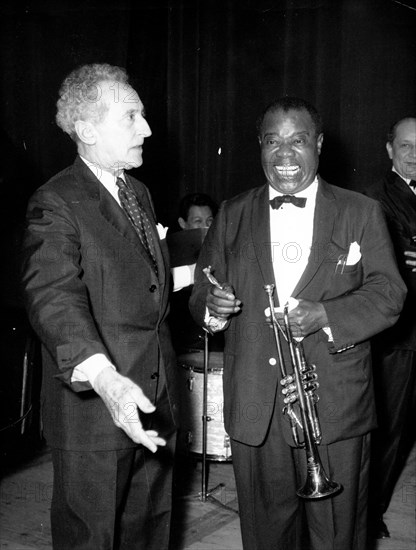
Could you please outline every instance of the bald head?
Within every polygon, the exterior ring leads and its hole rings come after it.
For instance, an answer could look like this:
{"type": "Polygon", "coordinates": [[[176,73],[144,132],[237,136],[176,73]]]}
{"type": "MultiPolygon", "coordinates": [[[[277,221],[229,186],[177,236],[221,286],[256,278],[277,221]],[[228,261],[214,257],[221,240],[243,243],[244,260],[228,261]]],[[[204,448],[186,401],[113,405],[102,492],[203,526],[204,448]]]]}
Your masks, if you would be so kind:
{"type": "Polygon", "coordinates": [[[416,179],[416,117],[406,117],[397,122],[393,125],[388,137],[388,141],[386,146],[389,157],[392,161],[394,167],[401,177],[405,179],[416,179]]]}

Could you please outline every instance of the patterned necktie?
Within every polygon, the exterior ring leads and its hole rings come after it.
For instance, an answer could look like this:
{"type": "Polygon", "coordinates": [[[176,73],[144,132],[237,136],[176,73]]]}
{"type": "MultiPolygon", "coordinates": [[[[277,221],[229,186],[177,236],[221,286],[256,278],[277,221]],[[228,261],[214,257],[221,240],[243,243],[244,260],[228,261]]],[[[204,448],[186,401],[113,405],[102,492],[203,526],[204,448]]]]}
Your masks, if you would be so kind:
{"type": "Polygon", "coordinates": [[[298,197],[294,195],[279,195],[274,198],[270,201],[270,205],[271,205],[273,209],[277,209],[284,203],[291,203],[296,206],[301,208],[305,207],[306,201],[307,199],[302,197],[298,197]]]}
{"type": "Polygon", "coordinates": [[[122,178],[118,177],[116,183],[119,189],[118,194],[122,207],[136,230],[142,244],[152,262],[152,264],[156,274],[158,274],[158,269],[157,265],[154,245],[148,217],[143,206],[133,191],[122,178]]]}

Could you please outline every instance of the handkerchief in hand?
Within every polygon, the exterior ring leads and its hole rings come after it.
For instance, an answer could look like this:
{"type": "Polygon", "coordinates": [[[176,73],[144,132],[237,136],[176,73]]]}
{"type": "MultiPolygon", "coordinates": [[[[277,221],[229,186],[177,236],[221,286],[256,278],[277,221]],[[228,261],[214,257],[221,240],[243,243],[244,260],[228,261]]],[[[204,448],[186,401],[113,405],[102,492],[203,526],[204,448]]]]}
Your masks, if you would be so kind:
{"type": "Polygon", "coordinates": [[[356,242],[354,242],[350,244],[348,255],[346,261],[346,266],[351,266],[357,264],[361,258],[360,245],[356,242]]]}

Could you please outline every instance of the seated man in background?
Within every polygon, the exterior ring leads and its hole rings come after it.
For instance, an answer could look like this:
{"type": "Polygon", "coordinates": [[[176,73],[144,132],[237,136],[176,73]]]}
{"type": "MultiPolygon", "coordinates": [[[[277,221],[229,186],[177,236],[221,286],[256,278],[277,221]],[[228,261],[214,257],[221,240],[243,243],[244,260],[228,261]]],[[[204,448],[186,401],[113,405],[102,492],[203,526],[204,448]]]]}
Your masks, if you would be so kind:
{"type": "Polygon", "coordinates": [[[185,230],[201,228],[206,229],[210,227],[217,211],[217,206],[216,204],[209,195],[202,193],[194,193],[186,195],[182,198],[179,209],[179,214],[178,223],[181,228],[185,230]]]}
{"type": "Polygon", "coordinates": [[[192,193],[184,196],[180,202],[178,224],[182,230],[200,230],[186,235],[176,234],[177,238],[172,238],[176,244],[171,248],[172,264],[172,274],[174,282],[174,292],[193,284],[194,271],[197,257],[193,257],[198,253],[204,237],[214,218],[217,211],[217,205],[209,195],[202,193],[192,193]],[[174,265],[178,262],[181,263],[188,255],[193,263],[189,264],[174,265]],[[177,257],[178,248],[180,253],[179,257],[177,257]]]}
{"type": "Polygon", "coordinates": [[[172,337],[175,349],[179,353],[193,349],[202,349],[204,344],[204,332],[193,320],[189,312],[188,303],[194,280],[194,272],[196,263],[203,240],[217,212],[217,205],[209,195],[202,193],[192,193],[184,196],[180,202],[178,222],[179,227],[184,230],[168,235],[168,245],[170,251],[174,292],[171,298],[171,323],[172,337]]]}

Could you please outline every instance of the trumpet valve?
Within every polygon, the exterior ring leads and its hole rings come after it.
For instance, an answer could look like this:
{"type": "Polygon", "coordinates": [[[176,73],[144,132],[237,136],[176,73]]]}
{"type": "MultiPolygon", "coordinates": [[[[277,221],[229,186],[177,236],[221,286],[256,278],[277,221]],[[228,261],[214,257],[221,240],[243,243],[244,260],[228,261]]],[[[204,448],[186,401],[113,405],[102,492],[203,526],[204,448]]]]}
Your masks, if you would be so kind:
{"type": "Polygon", "coordinates": [[[296,402],[297,400],[298,399],[296,394],[291,394],[284,397],[283,402],[286,404],[292,404],[296,402]]]}
{"type": "Polygon", "coordinates": [[[295,382],[295,378],[293,374],[288,374],[288,375],[281,379],[280,382],[282,386],[286,386],[295,382]]]}
{"type": "Polygon", "coordinates": [[[316,365],[311,363],[310,364],[305,362],[302,366],[302,373],[316,372],[316,365]]]}
{"type": "Polygon", "coordinates": [[[286,385],[282,390],[282,394],[285,396],[287,396],[296,392],[297,388],[295,383],[293,383],[286,385]]]}

